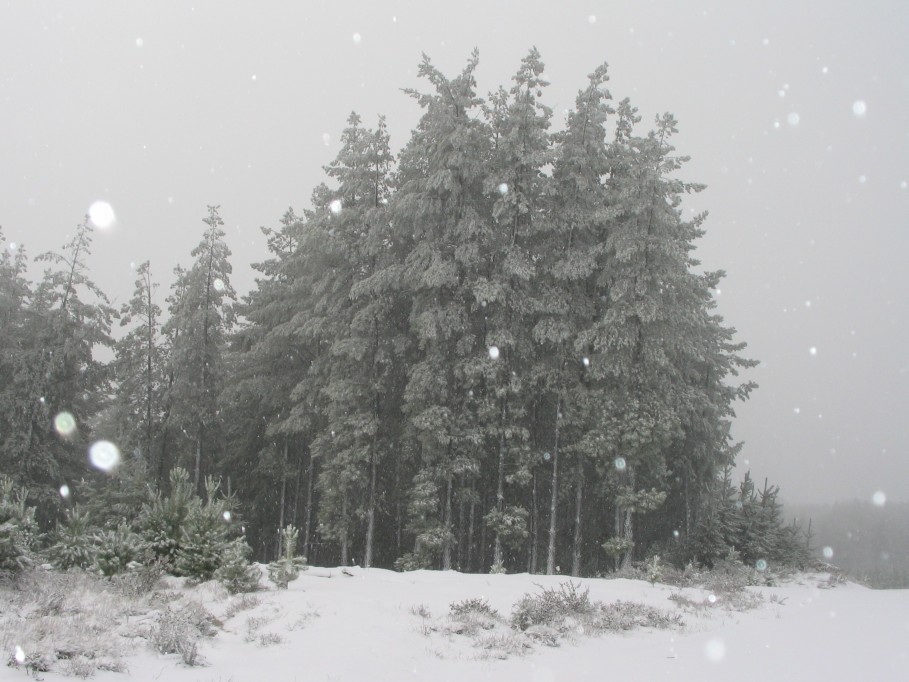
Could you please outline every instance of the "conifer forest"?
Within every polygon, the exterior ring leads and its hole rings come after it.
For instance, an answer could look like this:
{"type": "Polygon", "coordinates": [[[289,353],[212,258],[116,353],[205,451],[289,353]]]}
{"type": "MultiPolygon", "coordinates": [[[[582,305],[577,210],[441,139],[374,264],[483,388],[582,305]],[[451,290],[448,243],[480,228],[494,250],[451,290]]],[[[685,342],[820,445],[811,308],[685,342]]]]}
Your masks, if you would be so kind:
{"type": "MultiPolygon", "coordinates": [[[[94,227],[87,215],[60,250],[35,257],[44,275],[32,282],[26,245],[0,255],[0,469],[5,520],[16,515],[33,536],[70,551],[95,527],[113,546],[135,536],[179,562],[194,541],[197,563],[211,549],[266,562],[291,555],[282,539],[293,536],[298,553],[316,564],[598,575],[656,555],[709,564],[735,551],[745,561],[791,561],[806,543],[781,521],[776,487],[731,479],[739,446],[729,434],[736,407],[756,386],[738,373],[756,364],[714,306],[722,271],[704,271],[693,253],[707,216],[683,217],[684,198],[704,187],[686,179],[686,158],[673,147],[678,122],[667,113],[646,124],[631,101],[612,99],[606,64],[589,73],[563,122],[548,108],[541,56],[532,48],[509,83],[483,97],[476,89],[476,52],[454,78],[442,74],[425,55],[419,67],[423,88],[406,91],[423,115],[397,155],[382,117],[370,122],[350,113],[338,152],[306,207],[262,218],[269,251],[250,294],[239,298],[231,284],[232,256],[219,206],[200,207],[199,240],[181,268],[145,262],[135,268],[135,289],[118,310],[93,282],[89,268],[94,227]],[[180,503],[184,526],[182,535],[155,525],[180,503]]],[[[183,574],[211,575],[223,558],[182,566],[183,574]]]]}

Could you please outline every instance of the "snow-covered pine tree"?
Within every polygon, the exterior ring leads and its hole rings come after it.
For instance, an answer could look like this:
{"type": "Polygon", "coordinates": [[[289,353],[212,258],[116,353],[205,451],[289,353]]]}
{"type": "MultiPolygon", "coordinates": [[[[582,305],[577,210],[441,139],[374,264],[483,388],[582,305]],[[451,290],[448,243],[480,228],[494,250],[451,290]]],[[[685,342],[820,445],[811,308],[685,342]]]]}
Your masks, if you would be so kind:
{"type": "Polygon", "coordinates": [[[548,82],[543,79],[544,66],[535,47],[523,58],[510,90],[489,96],[493,107],[486,109],[494,145],[485,172],[484,190],[495,199],[492,208],[492,227],[480,247],[481,259],[473,292],[479,329],[489,353],[472,358],[465,367],[472,382],[478,420],[484,425],[482,432],[490,451],[485,459],[494,464],[495,505],[483,519],[494,533],[492,564],[499,567],[504,565],[503,546],[519,544],[529,534],[526,525],[529,514],[521,504],[506,506],[506,468],[511,471],[507,482],[521,488],[530,480],[529,431],[526,421],[531,363],[534,351],[529,331],[534,310],[533,292],[537,283],[531,240],[540,220],[549,182],[543,170],[552,161],[549,131],[551,110],[539,101],[548,82]]]}
{"type": "Polygon", "coordinates": [[[90,441],[91,421],[103,406],[109,393],[109,369],[95,356],[98,349],[112,347],[110,332],[114,312],[105,295],[89,277],[87,260],[90,256],[93,230],[86,215],[61,253],[49,252],[38,256],[37,260],[51,263],[34,292],[23,328],[23,343],[19,360],[24,374],[19,386],[19,404],[23,406],[20,424],[22,438],[15,446],[19,452],[18,462],[14,467],[18,478],[28,483],[37,504],[38,514],[48,520],[59,508],[59,486],[79,479],[85,472],[84,454],[90,441]],[[65,424],[56,420],[59,415],[65,424]]]}
{"type": "Polygon", "coordinates": [[[202,240],[190,253],[196,260],[175,284],[174,295],[171,300],[170,317],[163,329],[172,340],[169,370],[172,380],[169,390],[170,421],[186,435],[192,444],[191,463],[194,489],[200,491],[206,473],[219,463],[214,458],[223,451],[220,411],[218,400],[223,382],[223,361],[227,337],[235,318],[232,302],[237,299],[229,280],[232,270],[229,260],[231,253],[224,240],[223,222],[216,206],[209,206],[202,240]]]}
{"type": "Polygon", "coordinates": [[[616,507],[615,537],[623,539],[627,550],[620,561],[624,568],[630,564],[634,542],[634,515],[656,509],[665,499],[667,484],[667,454],[672,444],[682,436],[683,405],[692,399],[685,374],[688,348],[697,346],[696,327],[690,322],[697,317],[703,303],[691,290],[704,286],[699,276],[689,271],[692,242],[698,233],[695,225],[681,220],[679,206],[681,195],[701,188],[669,177],[686,159],[672,155],[669,138],[675,131],[675,121],[669,114],[657,118],[657,128],[645,138],[635,137],[632,130],[639,117],[626,99],[619,105],[615,139],[611,147],[607,186],[612,202],[621,206],[621,211],[611,223],[604,276],[609,298],[604,316],[584,338],[593,350],[591,377],[596,380],[598,418],[585,438],[604,452],[606,468],[611,471],[616,507]]]}
{"type": "Polygon", "coordinates": [[[361,127],[359,117],[353,112],[342,135],[342,148],[334,162],[325,168],[327,174],[338,183],[331,206],[330,248],[335,256],[331,276],[339,281],[337,292],[341,303],[336,312],[336,330],[330,352],[330,381],[324,390],[327,400],[325,429],[319,443],[323,463],[320,485],[322,491],[321,526],[324,534],[340,541],[342,564],[347,561],[354,519],[365,518],[364,565],[368,567],[373,562],[379,467],[395,437],[388,425],[400,421],[399,384],[395,370],[399,354],[396,342],[404,325],[396,291],[388,286],[386,276],[396,263],[390,244],[389,224],[386,207],[390,193],[391,152],[383,118],[375,131],[361,127]]]}
{"type": "Polygon", "coordinates": [[[157,486],[164,485],[166,475],[165,464],[160,437],[165,381],[165,360],[160,332],[161,309],[154,300],[157,284],[153,281],[149,260],[138,265],[134,293],[129,302],[120,308],[120,327],[131,327],[126,335],[115,343],[114,379],[116,384],[116,395],[114,405],[119,447],[126,452],[139,452],[157,486]]]}
{"type": "MultiPolygon", "coordinates": [[[[555,572],[560,523],[558,519],[562,458],[565,453],[575,452],[576,518],[580,510],[585,450],[580,442],[589,418],[585,405],[585,389],[592,356],[589,342],[581,336],[603,313],[603,301],[607,288],[603,278],[605,263],[605,244],[615,209],[611,208],[602,180],[608,168],[605,124],[612,112],[606,64],[589,74],[587,87],[578,92],[574,109],[568,113],[565,129],[556,135],[552,179],[552,190],[545,221],[540,221],[535,231],[534,250],[540,263],[540,273],[536,288],[536,321],[532,331],[537,350],[534,364],[535,382],[540,394],[536,409],[546,430],[538,435],[551,460],[550,507],[546,567],[548,575],[555,572]]],[[[579,524],[575,523],[573,570],[579,561],[579,524]]]]}
{"type": "MultiPolygon", "coordinates": [[[[31,295],[30,286],[26,278],[28,263],[23,246],[17,245],[0,250],[0,469],[10,476],[20,477],[24,474],[21,453],[28,429],[26,417],[32,406],[23,401],[30,378],[26,361],[31,345],[24,336],[31,295]]],[[[7,243],[0,228],[0,243],[7,243]]]]}
{"type": "Polygon", "coordinates": [[[404,400],[409,432],[419,454],[410,508],[424,510],[433,505],[439,514],[411,514],[410,528],[416,537],[414,554],[421,555],[428,547],[444,569],[451,569],[454,534],[453,510],[456,483],[463,477],[475,475],[479,442],[475,421],[468,407],[471,390],[464,377],[464,364],[489,352],[476,330],[474,285],[483,267],[481,246],[490,227],[490,199],[484,190],[485,170],[491,147],[488,128],[475,114],[482,101],[476,95],[475,71],[479,60],[475,51],[462,72],[455,79],[448,79],[424,56],[418,74],[428,80],[435,91],[428,94],[408,91],[425,111],[399,162],[398,189],[390,205],[394,241],[410,245],[402,269],[403,292],[411,298],[410,332],[417,349],[410,363],[404,400]]]}

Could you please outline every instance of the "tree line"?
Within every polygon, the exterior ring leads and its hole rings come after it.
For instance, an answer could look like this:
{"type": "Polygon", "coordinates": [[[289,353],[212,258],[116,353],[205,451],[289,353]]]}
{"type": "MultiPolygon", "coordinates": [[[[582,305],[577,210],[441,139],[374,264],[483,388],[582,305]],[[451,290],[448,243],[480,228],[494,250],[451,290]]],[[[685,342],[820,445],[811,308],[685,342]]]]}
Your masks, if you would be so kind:
{"type": "Polygon", "coordinates": [[[692,253],[706,215],[683,216],[682,199],[704,187],[678,179],[685,160],[671,145],[677,121],[663,113],[647,133],[638,133],[639,114],[627,98],[613,105],[606,64],[592,71],[560,130],[553,130],[540,54],[532,48],[509,84],[482,98],[477,93],[475,52],[457,77],[447,78],[424,56],[419,71],[427,91],[407,90],[423,113],[401,153],[393,154],[384,117],[371,128],[351,113],[337,154],[302,214],[290,209],[265,233],[269,251],[250,294],[238,301],[219,207],[211,205],[189,269],[176,268],[164,311],[150,262],[139,265],[133,297],[117,312],[90,280],[87,265],[93,228],[87,218],[61,253],[40,255],[50,266],[37,286],[27,282],[24,250],[5,250],[0,261],[0,456],[4,472],[28,488],[48,524],[81,497],[166,492],[172,468],[184,467],[197,494],[204,495],[206,477],[217,477],[237,510],[232,519],[262,561],[281,556],[280,530],[291,524],[299,528],[299,547],[311,563],[358,562],[366,566],[591,574],[622,567],[654,551],[703,560],[704,547],[717,556],[727,544],[715,531],[729,494],[728,473],[739,448],[729,437],[735,404],[755,387],[737,373],[754,364],[716,310],[713,293],[724,273],[700,271],[692,253]],[[110,473],[90,473],[83,453],[99,438],[117,445],[124,461],[110,473]],[[98,346],[113,349],[113,362],[97,361],[98,346]],[[124,334],[114,342],[110,327],[117,317],[124,334]]]}

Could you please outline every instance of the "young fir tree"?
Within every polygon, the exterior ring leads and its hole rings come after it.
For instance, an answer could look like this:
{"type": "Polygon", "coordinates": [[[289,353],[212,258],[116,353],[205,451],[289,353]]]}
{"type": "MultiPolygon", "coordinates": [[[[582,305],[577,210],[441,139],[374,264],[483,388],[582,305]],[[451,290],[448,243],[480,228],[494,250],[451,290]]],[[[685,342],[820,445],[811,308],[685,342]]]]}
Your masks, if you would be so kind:
{"type": "Polygon", "coordinates": [[[457,480],[476,473],[479,437],[468,406],[470,387],[464,376],[464,364],[489,353],[487,342],[476,331],[474,287],[483,266],[481,246],[490,227],[489,199],[484,190],[485,168],[490,154],[488,129],[475,115],[481,101],[475,94],[475,70],[479,59],[475,52],[460,75],[453,79],[445,78],[425,56],[418,73],[432,84],[434,92],[427,94],[408,91],[426,111],[400,159],[398,186],[390,211],[394,226],[394,240],[411,244],[402,267],[402,290],[411,298],[410,331],[417,348],[409,368],[404,400],[409,430],[419,453],[418,470],[411,493],[410,529],[416,537],[413,555],[440,558],[442,569],[451,569],[454,534],[453,507],[457,480]]]}
{"type": "Polygon", "coordinates": [[[165,370],[160,333],[161,308],[153,300],[158,285],[152,279],[149,261],[145,261],[138,268],[133,296],[128,303],[123,305],[120,312],[120,326],[132,328],[115,345],[114,375],[117,386],[116,407],[120,448],[127,452],[138,451],[159,487],[164,483],[166,471],[160,440],[160,425],[165,384],[165,370]]]}
{"type": "Polygon", "coordinates": [[[196,260],[177,283],[165,332],[172,340],[169,368],[173,381],[169,388],[170,418],[192,443],[193,488],[200,492],[204,474],[217,464],[214,459],[223,449],[220,410],[218,403],[223,380],[223,360],[227,336],[234,322],[234,311],[231,303],[237,299],[230,283],[231,267],[229,260],[231,254],[224,240],[223,223],[216,206],[208,206],[208,215],[203,221],[207,226],[201,242],[190,253],[196,260]]]}

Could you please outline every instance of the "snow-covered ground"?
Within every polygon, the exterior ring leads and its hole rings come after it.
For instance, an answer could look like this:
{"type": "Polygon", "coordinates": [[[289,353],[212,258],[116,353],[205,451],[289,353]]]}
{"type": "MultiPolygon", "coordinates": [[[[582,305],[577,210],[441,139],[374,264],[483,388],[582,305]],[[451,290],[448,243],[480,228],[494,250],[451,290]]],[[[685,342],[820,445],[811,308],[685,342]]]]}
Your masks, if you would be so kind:
{"type": "MultiPolygon", "coordinates": [[[[170,578],[171,596],[179,601],[197,600],[217,618],[216,635],[202,639],[198,651],[204,666],[186,667],[178,654],[157,655],[143,639],[135,639],[126,659],[128,673],[97,672],[94,679],[104,682],[167,680],[194,682],[333,681],[469,680],[540,682],[586,680],[737,680],[866,680],[875,682],[909,679],[909,590],[874,591],[848,582],[830,587],[823,575],[804,575],[775,587],[747,588],[762,597],[754,608],[736,611],[719,596],[711,603],[707,592],[639,581],[586,579],[573,581],[589,589],[590,600],[611,603],[617,600],[639,602],[683,617],[684,626],[665,629],[641,629],[590,636],[580,626],[555,648],[539,641],[522,653],[508,653],[508,630],[502,624],[503,646],[478,646],[485,633],[478,638],[455,633],[448,616],[450,603],[482,597],[507,620],[519,598],[572,580],[563,576],[515,575],[479,575],[424,571],[401,573],[379,570],[310,568],[285,590],[268,589],[250,597],[228,595],[213,582],[190,589],[170,578]],[[668,597],[681,592],[689,601],[688,606],[668,597]]],[[[24,670],[2,667],[0,679],[26,679],[24,670]]],[[[46,680],[65,679],[50,671],[39,674],[46,680]]],[[[509,644],[529,641],[515,633],[509,644]]]]}

